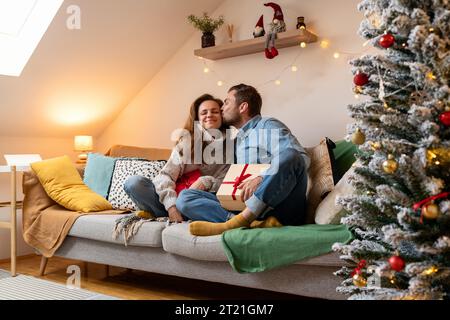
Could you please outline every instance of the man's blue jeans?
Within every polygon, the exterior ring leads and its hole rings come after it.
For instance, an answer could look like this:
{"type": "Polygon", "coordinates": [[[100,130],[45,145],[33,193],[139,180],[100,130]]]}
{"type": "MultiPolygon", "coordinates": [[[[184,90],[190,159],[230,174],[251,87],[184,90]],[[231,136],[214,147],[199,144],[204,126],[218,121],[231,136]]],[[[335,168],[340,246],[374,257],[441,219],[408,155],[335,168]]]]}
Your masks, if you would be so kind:
{"type": "MultiPolygon", "coordinates": [[[[284,225],[300,225],[305,222],[306,214],[306,210],[307,172],[303,158],[298,151],[291,149],[282,151],[279,157],[279,169],[277,173],[273,175],[265,175],[261,184],[251,198],[246,203],[247,207],[258,216],[258,219],[264,219],[270,216],[274,216],[284,225]]],[[[178,197],[176,205],[179,211],[185,216],[192,220],[197,220],[210,221],[220,219],[222,220],[218,222],[224,222],[230,217],[232,213],[222,208],[216,196],[210,193],[197,190],[183,190],[178,197]]]]}

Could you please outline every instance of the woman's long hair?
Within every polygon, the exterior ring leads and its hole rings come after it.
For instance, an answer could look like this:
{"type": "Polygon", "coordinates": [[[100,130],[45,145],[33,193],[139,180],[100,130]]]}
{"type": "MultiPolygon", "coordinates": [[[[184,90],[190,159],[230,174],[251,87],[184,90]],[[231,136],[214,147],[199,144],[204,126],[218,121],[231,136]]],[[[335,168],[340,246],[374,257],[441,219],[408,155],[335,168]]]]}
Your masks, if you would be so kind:
{"type": "MultiPolygon", "coordinates": [[[[192,162],[194,158],[194,149],[195,151],[194,142],[195,144],[194,138],[195,122],[199,122],[199,109],[201,104],[206,101],[214,101],[221,107],[224,105],[223,101],[209,94],[204,94],[199,97],[194,101],[190,107],[189,115],[184,125],[185,133],[189,132],[190,136],[191,155],[190,157],[192,162]]],[[[226,128],[222,121],[221,128],[218,129],[223,132],[225,132],[226,128]]],[[[178,145],[184,137],[180,137],[177,142],[178,145]]],[[[204,141],[202,147],[202,153],[206,145],[204,141]]],[[[181,149],[180,151],[181,155],[183,155],[181,149]]]]}

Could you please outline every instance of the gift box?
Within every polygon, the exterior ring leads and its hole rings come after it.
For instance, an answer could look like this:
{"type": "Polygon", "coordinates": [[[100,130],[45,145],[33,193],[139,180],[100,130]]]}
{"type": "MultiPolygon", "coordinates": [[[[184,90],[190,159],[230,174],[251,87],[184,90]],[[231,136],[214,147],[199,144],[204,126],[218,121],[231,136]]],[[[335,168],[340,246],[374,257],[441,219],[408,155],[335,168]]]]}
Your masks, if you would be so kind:
{"type": "Polygon", "coordinates": [[[232,211],[240,211],[244,210],[246,206],[244,202],[241,201],[241,190],[237,188],[242,182],[249,181],[263,174],[270,166],[270,164],[235,164],[231,165],[216,195],[223,208],[232,211]]]}

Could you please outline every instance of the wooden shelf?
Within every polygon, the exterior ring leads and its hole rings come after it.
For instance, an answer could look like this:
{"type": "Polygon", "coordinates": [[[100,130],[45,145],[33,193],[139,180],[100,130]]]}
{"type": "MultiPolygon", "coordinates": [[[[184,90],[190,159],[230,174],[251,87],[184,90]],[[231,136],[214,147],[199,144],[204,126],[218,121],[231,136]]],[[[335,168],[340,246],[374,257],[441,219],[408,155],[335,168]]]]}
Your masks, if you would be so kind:
{"type": "MultiPolygon", "coordinates": [[[[265,46],[266,36],[257,38],[234,42],[206,48],[194,50],[195,57],[196,56],[211,60],[216,60],[262,52],[265,50],[265,46]]],[[[276,47],[278,49],[299,45],[301,42],[310,43],[317,42],[318,36],[306,30],[292,30],[277,34],[276,47]]]]}

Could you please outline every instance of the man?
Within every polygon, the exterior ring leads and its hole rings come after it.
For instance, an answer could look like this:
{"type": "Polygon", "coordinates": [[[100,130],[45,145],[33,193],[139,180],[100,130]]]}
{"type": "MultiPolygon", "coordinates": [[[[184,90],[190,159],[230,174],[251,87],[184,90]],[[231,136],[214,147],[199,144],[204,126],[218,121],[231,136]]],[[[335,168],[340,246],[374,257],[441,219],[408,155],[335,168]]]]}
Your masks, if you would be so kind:
{"type": "MultiPolygon", "coordinates": [[[[262,99],[256,89],[249,85],[241,84],[230,88],[222,110],[223,120],[225,124],[236,127],[239,131],[236,138],[235,155],[238,163],[271,163],[272,173],[241,183],[238,188],[241,189],[241,197],[245,202],[247,208],[224,223],[215,223],[200,221],[190,223],[190,230],[193,235],[204,236],[220,234],[227,230],[243,227],[266,227],[286,225],[301,225],[304,221],[306,210],[307,171],[310,160],[302,146],[283,123],[273,118],[261,118],[262,99]],[[262,139],[271,136],[277,137],[277,143],[269,142],[261,144],[262,139]],[[266,218],[263,222],[255,221],[266,218]]],[[[215,194],[189,189],[180,193],[176,206],[185,217],[198,216],[205,216],[219,212],[225,217],[227,212],[221,206],[215,194]]]]}

